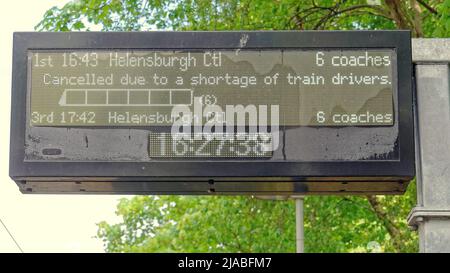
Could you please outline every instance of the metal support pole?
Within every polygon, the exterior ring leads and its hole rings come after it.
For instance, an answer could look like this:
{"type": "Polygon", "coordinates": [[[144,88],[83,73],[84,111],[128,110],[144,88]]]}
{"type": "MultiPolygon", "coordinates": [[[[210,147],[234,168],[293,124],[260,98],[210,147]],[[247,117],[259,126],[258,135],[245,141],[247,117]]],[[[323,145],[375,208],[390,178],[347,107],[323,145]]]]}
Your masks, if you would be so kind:
{"type": "Polygon", "coordinates": [[[304,198],[302,197],[295,197],[296,211],[296,252],[299,253],[304,253],[304,198]]]}
{"type": "Polygon", "coordinates": [[[413,48],[413,62],[415,62],[416,96],[416,169],[418,204],[411,212],[408,218],[408,224],[419,231],[419,244],[420,252],[450,252],[450,145],[450,39],[415,39],[412,44],[413,48]]]}

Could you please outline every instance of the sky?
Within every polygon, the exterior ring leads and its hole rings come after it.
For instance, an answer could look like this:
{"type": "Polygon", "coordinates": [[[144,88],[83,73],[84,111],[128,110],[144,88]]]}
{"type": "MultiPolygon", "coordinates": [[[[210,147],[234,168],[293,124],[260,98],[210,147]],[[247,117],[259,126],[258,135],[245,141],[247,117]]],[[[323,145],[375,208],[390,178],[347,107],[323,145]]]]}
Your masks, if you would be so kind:
{"type": "MultiPolygon", "coordinates": [[[[104,220],[110,223],[115,223],[121,220],[115,215],[116,205],[123,196],[105,195],[24,195],[20,193],[14,181],[10,179],[8,174],[9,162],[10,101],[11,93],[12,39],[14,31],[33,31],[35,26],[41,19],[46,10],[54,6],[63,6],[68,0],[16,0],[3,2],[0,20],[0,70],[0,168],[0,218],[12,234],[24,252],[103,252],[103,242],[96,237],[97,228],[96,223],[104,220]]],[[[21,252],[8,234],[4,227],[0,223],[0,252],[21,252]]]]}

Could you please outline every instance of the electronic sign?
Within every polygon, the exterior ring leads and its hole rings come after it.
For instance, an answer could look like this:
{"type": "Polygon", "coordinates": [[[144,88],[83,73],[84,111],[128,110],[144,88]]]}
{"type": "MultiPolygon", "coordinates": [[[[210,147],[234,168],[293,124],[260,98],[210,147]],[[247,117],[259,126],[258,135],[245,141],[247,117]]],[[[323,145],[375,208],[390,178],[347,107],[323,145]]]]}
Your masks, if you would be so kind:
{"type": "Polygon", "coordinates": [[[215,32],[15,33],[13,75],[10,174],[24,193],[239,194],[402,193],[414,174],[414,160],[410,37],[407,31],[285,32],[215,32]]]}

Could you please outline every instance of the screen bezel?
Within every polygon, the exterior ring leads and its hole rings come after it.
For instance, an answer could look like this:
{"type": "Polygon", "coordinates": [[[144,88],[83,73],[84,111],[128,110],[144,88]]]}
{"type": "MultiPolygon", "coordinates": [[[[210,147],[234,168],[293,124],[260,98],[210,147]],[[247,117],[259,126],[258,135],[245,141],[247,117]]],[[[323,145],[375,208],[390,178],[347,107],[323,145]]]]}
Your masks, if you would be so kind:
{"type": "Polygon", "coordinates": [[[10,176],[17,180],[42,177],[51,180],[63,177],[92,180],[93,177],[101,177],[126,182],[131,177],[173,178],[198,177],[206,179],[212,177],[259,177],[291,177],[297,179],[306,180],[310,177],[371,177],[391,177],[398,180],[410,180],[414,175],[414,151],[411,40],[409,31],[248,31],[244,32],[86,32],[44,33],[32,32],[14,33],[12,93],[10,168],[10,176]],[[179,50],[187,49],[234,49],[238,48],[267,49],[314,48],[364,49],[391,48],[397,52],[397,76],[399,137],[398,135],[399,160],[373,161],[297,162],[260,162],[244,161],[218,162],[208,161],[180,162],[176,161],[140,162],[24,162],[26,125],[27,91],[28,59],[28,50],[70,50],[111,49],[172,49],[179,50]]]}

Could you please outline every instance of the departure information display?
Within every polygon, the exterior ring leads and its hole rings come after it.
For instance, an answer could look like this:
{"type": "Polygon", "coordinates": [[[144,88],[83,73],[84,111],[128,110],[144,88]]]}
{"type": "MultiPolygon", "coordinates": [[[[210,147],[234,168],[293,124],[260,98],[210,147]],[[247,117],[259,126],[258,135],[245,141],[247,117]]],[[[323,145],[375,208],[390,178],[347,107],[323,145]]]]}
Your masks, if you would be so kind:
{"type": "Polygon", "coordinates": [[[396,62],[395,50],[390,49],[324,50],[318,49],[279,50],[268,49],[264,50],[193,50],[189,51],[157,50],[93,50],[75,51],[29,50],[29,68],[31,72],[29,121],[31,126],[63,127],[78,126],[113,126],[171,126],[181,120],[183,124],[204,125],[212,122],[225,125],[236,124],[240,114],[247,123],[238,125],[259,126],[262,119],[267,120],[267,125],[296,126],[390,126],[394,125],[393,90],[396,86],[393,81],[396,62]]]}
{"type": "Polygon", "coordinates": [[[411,39],[409,31],[148,31],[138,32],[19,32],[14,34],[11,118],[10,174],[23,193],[109,193],[132,194],[256,194],[272,195],[403,193],[415,173],[411,39]]]}

